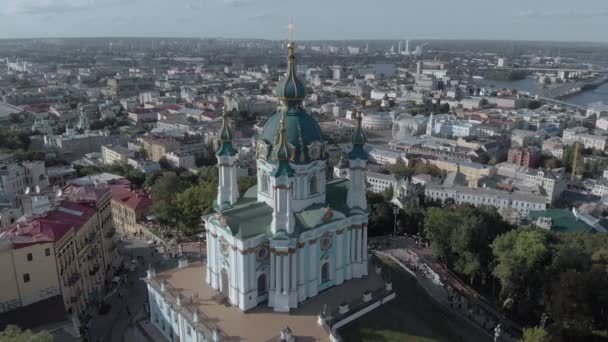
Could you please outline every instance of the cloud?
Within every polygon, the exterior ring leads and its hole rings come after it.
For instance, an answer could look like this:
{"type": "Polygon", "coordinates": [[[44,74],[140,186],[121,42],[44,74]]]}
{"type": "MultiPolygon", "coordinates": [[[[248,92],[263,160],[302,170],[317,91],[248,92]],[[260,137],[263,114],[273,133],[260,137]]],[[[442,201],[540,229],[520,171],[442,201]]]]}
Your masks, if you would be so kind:
{"type": "Polygon", "coordinates": [[[219,1],[225,5],[232,7],[245,7],[253,4],[255,2],[252,0],[221,0],[219,1]]]}
{"type": "Polygon", "coordinates": [[[519,12],[519,17],[527,17],[531,18],[546,17],[580,18],[601,17],[608,16],[608,10],[600,10],[596,11],[588,10],[565,10],[545,11],[541,11],[533,10],[529,9],[524,11],[519,12]]]}
{"type": "Polygon", "coordinates": [[[119,4],[122,5],[127,4],[132,4],[135,0],[50,0],[9,0],[8,4],[0,12],[0,14],[13,15],[41,15],[60,14],[68,12],[81,11],[97,7],[119,4]]]}

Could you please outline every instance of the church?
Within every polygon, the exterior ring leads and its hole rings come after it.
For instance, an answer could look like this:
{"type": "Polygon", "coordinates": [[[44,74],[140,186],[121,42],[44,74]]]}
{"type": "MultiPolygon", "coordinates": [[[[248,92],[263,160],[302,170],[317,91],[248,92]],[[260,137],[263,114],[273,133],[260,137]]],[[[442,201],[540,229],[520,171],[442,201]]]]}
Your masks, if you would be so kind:
{"type": "Polygon", "coordinates": [[[206,283],[226,297],[230,304],[244,311],[264,304],[279,312],[288,312],[304,301],[333,286],[338,286],[349,279],[367,277],[367,226],[369,212],[366,197],[365,173],[368,156],[364,148],[366,137],[361,126],[361,114],[356,117],[357,124],[352,137],[352,149],[347,155],[350,178],[328,181],[326,177],[327,155],[319,124],[303,107],[306,89],[296,74],[295,44],[291,42],[287,44],[288,62],[287,72],[277,85],[276,94],[281,103],[280,109],[266,123],[256,145],[257,185],[251,188],[240,198],[238,189],[237,164],[238,154],[232,143],[232,133],[227,112],[223,113],[223,123],[216,147],[219,175],[218,195],[215,203],[216,213],[205,217],[207,254],[206,263],[206,283]]]}

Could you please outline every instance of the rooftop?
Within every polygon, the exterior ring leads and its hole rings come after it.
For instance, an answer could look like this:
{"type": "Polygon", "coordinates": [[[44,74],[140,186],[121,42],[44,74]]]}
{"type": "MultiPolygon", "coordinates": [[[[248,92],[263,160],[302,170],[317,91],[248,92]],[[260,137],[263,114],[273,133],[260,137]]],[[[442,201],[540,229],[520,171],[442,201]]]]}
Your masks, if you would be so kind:
{"type": "Polygon", "coordinates": [[[131,189],[131,182],[128,180],[123,178],[108,181],[107,184],[109,187],[112,194],[112,199],[134,210],[147,210],[152,204],[152,200],[148,192],[143,189],[139,189],[135,190],[131,189]]]}
{"type": "MultiPolygon", "coordinates": [[[[242,239],[246,239],[260,234],[269,233],[272,220],[272,208],[263,202],[257,202],[257,188],[254,186],[247,191],[234,207],[223,212],[227,224],[230,228],[233,235],[242,239]]],[[[348,180],[344,179],[339,179],[328,183],[326,193],[326,205],[313,205],[295,214],[296,223],[295,234],[314,228],[324,223],[324,217],[331,208],[331,220],[338,220],[343,218],[348,214],[349,210],[346,204],[346,197],[348,189],[348,180]]]]}
{"type": "Polygon", "coordinates": [[[221,332],[223,339],[229,341],[276,341],[281,329],[289,326],[298,340],[307,341],[329,341],[328,333],[317,323],[317,316],[326,304],[331,311],[335,309],[343,302],[351,302],[359,300],[365,290],[373,291],[384,286],[384,282],[370,266],[368,278],[362,279],[355,279],[347,281],[341,285],[327,290],[315,297],[306,301],[297,309],[288,313],[277,313],[263,304],[247,312],[242,312],[237,308],[220,303],[214,299],[218,292],[205,284],[206,270],[202,262],[196,262],[185,268],[175,269],[161,273],[151,280],[145,279],[160,292],[160,282],[165,280],[170,302],[175,303],[176,296],[181,294],[187,299],[198,296],[198,299],[181,301],[188,303],[181,305],[190,313],[198,310],[201,323],[198,328],[209,333],[217,327],[221,332]]]}
{"type": "Polygon", "coordinates": [[[566,209],[549,209],[542,211],[530,211],[529,215],[530,219],[535,220],[542,217],[548,217],[552,219],[551,230],[554,231],[567,233],[580,232],[594,233],[596,232],[593,228],[582,221],[577,219],[571,211],[566,209]]]}

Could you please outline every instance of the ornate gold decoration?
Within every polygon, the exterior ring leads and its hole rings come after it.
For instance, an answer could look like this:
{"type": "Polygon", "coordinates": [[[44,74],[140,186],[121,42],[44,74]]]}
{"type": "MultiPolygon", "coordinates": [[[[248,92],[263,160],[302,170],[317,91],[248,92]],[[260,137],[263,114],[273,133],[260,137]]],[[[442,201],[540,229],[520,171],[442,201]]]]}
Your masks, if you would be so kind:
{"type": "Polygon", "coordinates": [[[331,222],[332,219],[334,214],[332,209],[328,207],[325,213],[324,214],[322,219],[324,223],[328,223],[331,222]]]}

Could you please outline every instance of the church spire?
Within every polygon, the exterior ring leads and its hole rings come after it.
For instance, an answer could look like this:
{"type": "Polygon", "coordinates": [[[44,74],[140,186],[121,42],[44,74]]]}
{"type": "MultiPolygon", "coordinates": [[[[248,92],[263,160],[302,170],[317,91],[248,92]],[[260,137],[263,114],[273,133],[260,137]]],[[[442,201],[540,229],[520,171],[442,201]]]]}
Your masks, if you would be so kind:
{"type": "Polygon", "coordinates": [[[348,155],[348,159],[358,159],[367,160],[368,156],[367,152],[365,151],[364,146],[366,144],[367,140],[366,136],[362,128],[362,116],[361,112],[357,112],[355,120],[356,120],[356,127],[353,133],[351,140],[353,146],[351,151],[348,155]]]}
{"type": "Polygon", "coordinates": [[[278,98],[285,103],[287,107],[292,107],[302,102],[305,96],[306,92],[304,84],[297,77],[296,63],[295,50],[296,46],[294,42],[289,42],[287,45],[288,54],[287,69],[287,73],[279,82],[276,89],[276,93],[278,98]]]}
{"type": "Polygon", "coordinates": [[[285,124],[285,115],[283,112],[280,123],[279,138],[276,145],[273,147],[273,151],[272,156],[273,160],[278,161],[278,166],[275,172],[275,177],[286,175],[290,177],[294,175],[294,171],[289,164],[290,157],[291,155],[289,147],[287,143],[287,132],[285,124]]]}
{"type": "Polygon", "coordinates": [[[216,151],[216,156],[234,156],[237,152],[234,148],[232,144],[232,132],[230,126],[226,105],[222,109],[222,127],[219,136],[218,145],[216,151]]]}

